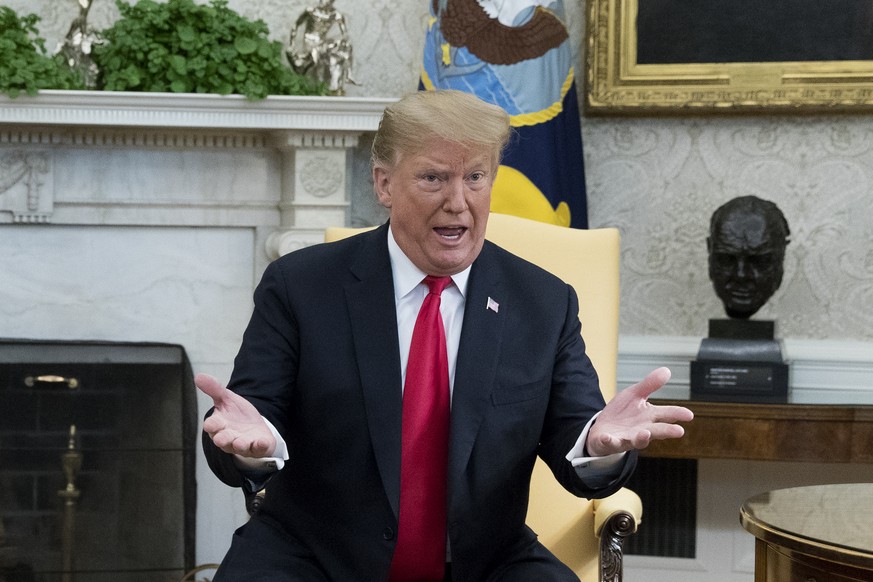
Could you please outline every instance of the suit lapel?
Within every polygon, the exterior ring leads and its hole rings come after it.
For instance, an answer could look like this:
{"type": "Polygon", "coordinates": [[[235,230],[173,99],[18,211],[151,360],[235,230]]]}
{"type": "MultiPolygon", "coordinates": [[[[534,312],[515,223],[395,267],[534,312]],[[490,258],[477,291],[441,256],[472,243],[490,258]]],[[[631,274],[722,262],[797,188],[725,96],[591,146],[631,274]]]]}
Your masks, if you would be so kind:
{"type": "Polygon", "coordinates": [[[400,472],[402,395],[399,352],[389,346],[397,346],[397,328],[392,275],[387,247],[387,225],[366,236],[359,256],[350,268],[356,279],[344,288],[350,317],[357,363],[359,368],[368,425],[375,457],[386,493],[396,516],[399,510],[399,480],[400,472]]]}
{"type": "Polygon", "coordinates": [[[492,259],[490,243],[486,242],[471,271],[468,287],[463,325],[456,367],[451,414],[449,474],[450,508],[454,500],[453,493],[460,490],[454,483],[463,475],[482,421],[491,404],[491,398],[502,338],[504,318],[500,311],[506,308],[501,277],[492,259]],[[489,299],[497,302],[498,309],[489,308],[489,299]]]}

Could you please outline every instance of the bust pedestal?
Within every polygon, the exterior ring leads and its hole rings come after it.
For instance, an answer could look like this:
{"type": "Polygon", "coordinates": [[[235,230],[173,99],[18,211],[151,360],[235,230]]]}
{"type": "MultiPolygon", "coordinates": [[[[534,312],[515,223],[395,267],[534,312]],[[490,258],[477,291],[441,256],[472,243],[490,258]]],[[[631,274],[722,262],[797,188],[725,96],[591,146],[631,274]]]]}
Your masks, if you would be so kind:
{"type": "Polygon", "coordinates": [[[775,322],[728,319],[714,319],[709,321],[709,337],[702,339],[696,360],[691,361],[690,372],[690,398],[697,400],[731,402],[761,402],[784,403],[788,401],[789,368],[782,358],[781,342],[774,338],[775,322]]]}

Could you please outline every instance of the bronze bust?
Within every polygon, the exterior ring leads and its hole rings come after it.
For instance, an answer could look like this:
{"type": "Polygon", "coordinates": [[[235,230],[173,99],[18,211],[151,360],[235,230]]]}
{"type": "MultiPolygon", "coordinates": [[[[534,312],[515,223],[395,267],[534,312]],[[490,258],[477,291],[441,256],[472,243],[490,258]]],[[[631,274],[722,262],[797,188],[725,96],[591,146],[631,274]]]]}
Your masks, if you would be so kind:
{"type": "Polygon", "coordinates": [[[752,196],[743,196],[732,199],[718,208],[712,215],[707,246],[709,254],[709,276],[728,316],[737,319],[748,319],[764,305],[780,286],[783,275],[783,263],[790,232],[787,221],[781,211],[774,203],[752,196]]]}

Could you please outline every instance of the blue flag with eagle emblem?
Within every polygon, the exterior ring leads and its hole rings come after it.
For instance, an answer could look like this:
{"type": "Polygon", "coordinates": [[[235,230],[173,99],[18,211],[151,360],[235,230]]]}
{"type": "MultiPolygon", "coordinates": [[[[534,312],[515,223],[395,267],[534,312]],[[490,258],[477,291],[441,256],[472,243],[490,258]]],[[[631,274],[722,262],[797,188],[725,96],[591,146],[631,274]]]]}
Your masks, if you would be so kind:
{"type": "Polygon", "coordinates": [[[493,187],[491,210],[564,226],[588,228],[587,207],[581,131],[572,57],[561,0],[430,0],[430,16],[426,37],[420,87],[425,90],[454,89],[472,93],[486,101],[503,107],[510,115],[515,135],[506,150],[493,187]]]}

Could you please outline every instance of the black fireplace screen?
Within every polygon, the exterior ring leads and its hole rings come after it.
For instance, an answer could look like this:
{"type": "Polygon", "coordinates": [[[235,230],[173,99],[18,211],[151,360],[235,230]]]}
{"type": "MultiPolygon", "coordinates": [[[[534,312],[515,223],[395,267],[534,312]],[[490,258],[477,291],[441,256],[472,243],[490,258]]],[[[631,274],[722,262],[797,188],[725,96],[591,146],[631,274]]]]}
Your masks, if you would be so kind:
{"type": "Polygon", "coordinates": [[[0,340],[0,582],[177,582],[194,564],[195,486],[194,461],[197,426],[196,398],[190,366],[182,346],[159,344],[0,340]]]}

